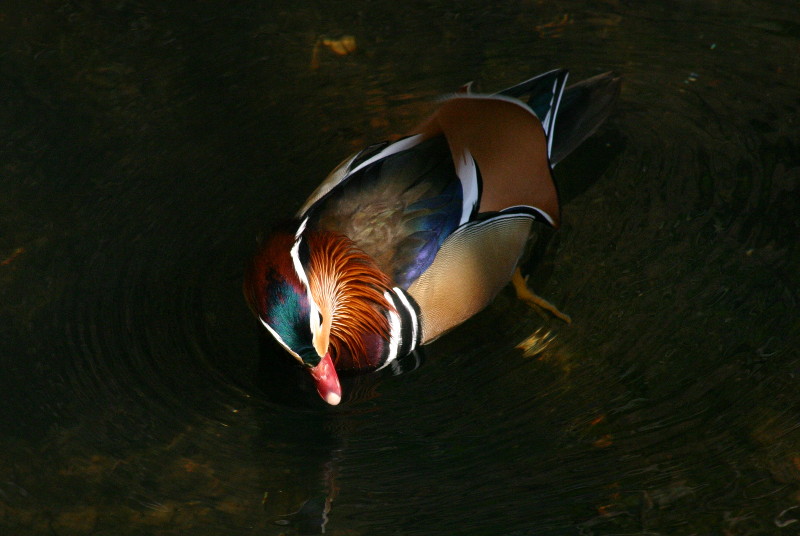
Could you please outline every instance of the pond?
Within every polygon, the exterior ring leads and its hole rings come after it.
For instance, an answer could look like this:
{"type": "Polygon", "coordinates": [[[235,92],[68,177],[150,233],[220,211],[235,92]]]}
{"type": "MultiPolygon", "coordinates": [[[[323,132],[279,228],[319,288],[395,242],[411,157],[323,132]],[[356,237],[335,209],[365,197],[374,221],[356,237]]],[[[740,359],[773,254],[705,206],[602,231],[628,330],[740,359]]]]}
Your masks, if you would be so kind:
{"type": "Polygon", "coordinates": [[[0,534],[24,535],[418,534],[423,535],[797,534],[800,529],[800,177],[800,12],[791,0],[480,2],[223,2],[46,0],[37,3],[9,2],[0,7],[0,410],[0,534]],[[624,79],[619,103],[602,128],[554,170],[563,203],[561,229],[538,233],[530,286],[573,317],[571,325],[538,314],[505,289],[487,309],[426,348],[402,375],[380,374],[345,379],[343,404],[328,408],[282,351],[264,337],[241,296],[243,268],[259,234],[294,211],[339,160],[365,145],[404,134],[430,111],[437,98],[470,81],[490,93],[555,67],[570,69],[573,82],[610,70],[624,79]]]}

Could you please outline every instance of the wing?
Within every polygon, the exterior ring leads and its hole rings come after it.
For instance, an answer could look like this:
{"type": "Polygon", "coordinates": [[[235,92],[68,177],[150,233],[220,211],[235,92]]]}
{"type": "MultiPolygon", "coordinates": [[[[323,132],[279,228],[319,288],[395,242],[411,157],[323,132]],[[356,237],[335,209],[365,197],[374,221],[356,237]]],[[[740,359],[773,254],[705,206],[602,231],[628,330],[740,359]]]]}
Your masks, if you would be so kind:
{"type": "Polygon", "coordinates": [[[408,292],[416,301],[421,311],[422,335],[422,344],[430,342],[466,320],[487,306],[499,291],[510,281],[527,241],[533,221],[542,217],[524,206],[496,214],[486,219],[470,222],[462,226],[447,238],[430,267],[409,287],[408,292]]]}
{"type": "Polygon", "coordinates": [[[358,155],[343,164],[344,171],[334,172],[309,200],[302,216],[309,216],[309,226],[346,235],[375,260],[381,269],[392,277],[397,285],[405,289],[430,265],[443,241],[461,224],[474,214],[478,202],[477,172],[473,161],[454,162],[446,140],[441,136],[428,137],[412,136],[381,148],[364,157],[358,155]]]}
{"type": "Polygon", "coordinates": [[[382,152],[389,144],[389,142],[384,142],[372,145],[350,156],[341,162],[337,167],[332,170],[326,178],[314,191],[299,210],[296,215],[297,219],[302,219],[312,206],[351,175],[356,167],[377,154],[382,152]]]}
{"type": "Polygon", "coordinates": [[[538,75],[528,80],[499,92],[497,95],[507,96],[520,99],[528,95],[527,104],[541,122],[544,131],[548,141],[547,155],[551,155],[556,118],[559,113],[559,106],[568,76],[568,71],[559,69],[538,75]]]}
{"type": "Polygon", "coordinates": [[[479,212],[498,212],[513,206],[525,205],[538,208],[548,215],[549,224],[557,227],[559,220],[559,202],[548,159],[548,141],[541,123],[534,113],[523,102],[503,96],[457,96],[444,102],[436,112],[414,132],[429,138],[443,134],[447,140],[454,158],[474,159],[480,172],[481,190],[479,212]]]}
{"type": "Polygon", "coordinates": [[[461,224],[518,206],[527,206],[551,225],[558,226],[559,204],[549,165],[547,131],[551,132],[566,75],[565,71],[552,71],[507,90],[505,95],[487,96],[459,96],[447,100],[408,137],[394,143],[373,146],[346,160],[320,185],[301,210],[301,217],[308,217],[310,226],[346,235],[375,260],[381,269],[392,277],[397,285],[406,290],[430,266],[443,243],[461,224]],[[512,97],[531,93],[531,101],[547,119],[544,127],[530,107],[512,97]]]}
{"type": "Polygon", "coordinates": [[[564,92],[558,115],[558,127],[551,139],[552,143],[551,162],[553,166],[563,159],[587,138],[594,133],[609,115],[619,96],[620,92],[621,78],[611,71],[582,81],[567,88],[564,92]]]}

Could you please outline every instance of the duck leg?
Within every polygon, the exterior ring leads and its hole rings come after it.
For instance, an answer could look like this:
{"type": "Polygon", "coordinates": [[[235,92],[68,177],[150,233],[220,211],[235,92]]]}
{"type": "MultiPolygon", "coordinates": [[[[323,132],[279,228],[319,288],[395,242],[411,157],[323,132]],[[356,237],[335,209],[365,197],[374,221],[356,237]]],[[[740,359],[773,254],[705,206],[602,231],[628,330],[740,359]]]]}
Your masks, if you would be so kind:
{"type": "Polygon", "coordinates": [[[517,297],[538,311],[544,310],[570,325],[572,319],[567,315],[559,311],[557,307],[548,301],[532,292],[527,285],[527,277],[523,277],[520,268],[516,267],[512,279],[512,283],[516,291],[517,297]]]}

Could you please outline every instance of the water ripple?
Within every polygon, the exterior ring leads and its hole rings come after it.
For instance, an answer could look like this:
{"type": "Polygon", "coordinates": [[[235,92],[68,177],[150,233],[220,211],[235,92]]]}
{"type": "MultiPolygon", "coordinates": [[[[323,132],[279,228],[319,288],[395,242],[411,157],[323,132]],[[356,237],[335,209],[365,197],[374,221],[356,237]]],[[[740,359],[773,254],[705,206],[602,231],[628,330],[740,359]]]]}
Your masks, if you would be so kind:
{"type": "Polygon", "coordinates": [[[1,147],[5,179],[0,186],[0,348],[3,390],[0,522],[21,534],[54,533],[133,534],[166,528],[200,534],[304,534],[587,534],[768,533],[794,526],[800,482],[798,398],[798,222],[800,183],[796,6],[772,2],[649,6],[542,4],[431,6],[438,14],[377,2],[352,11],[296,5],[267,12],[254,5],[182,9],[139,2],[135,9],[125,4],[3,14],[20,32],[0,66],[11,83],[0,88],[10,129],[1,147]],[[343,379],[350,398],[340,407],[327,409],[292,362],[260,335],[240,296],[242,265],[259,231],[288,214],[339,157],[365,142],[404,131],[426,110],[428,97],[477,77],[490,89],[559,64],[575,68],[576,79],[612,68],[624,74],[620,107],[601,131],[555,170],[564,206],[562,230],[540,234],[532,287],[574,318],[570,326],[542,318],[504,291],[492,305],[465,325],[426,348],[422,366],[401,375],[343,379]],[[323,59],[314,74],[306,69],[316,32],[357,34],[361,53],[323,59]]]}

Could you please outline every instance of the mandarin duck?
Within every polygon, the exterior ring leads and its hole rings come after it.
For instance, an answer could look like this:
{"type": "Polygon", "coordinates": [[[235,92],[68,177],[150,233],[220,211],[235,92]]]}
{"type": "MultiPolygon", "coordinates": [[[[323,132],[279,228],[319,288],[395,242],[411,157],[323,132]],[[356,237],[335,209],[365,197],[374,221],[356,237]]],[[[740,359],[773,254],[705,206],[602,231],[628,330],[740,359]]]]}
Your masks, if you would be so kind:
{"type": "Polygon", "coordinates": [[[619,92],[619,78],[608,72],[566,88],[567,70],[553,70],[492,95],[472,94],[469,85],[440,103],[438,109],[401,140],[372,145],[344,160],[315,190],[290,222],[279,226],[263,239],[245,272],[244,295],[261,324],[312,377],[320,397],[333,406],[343,397],[337,371],[374,372],[451,330],[487,306],[512,279],[519,297],[563,317],[556,308],[529,291],[518,267],[535,222],[558,228],[561,208],[550,169],[597,129],[607,116],[619,92]]]}

